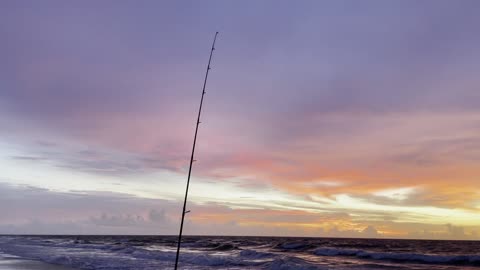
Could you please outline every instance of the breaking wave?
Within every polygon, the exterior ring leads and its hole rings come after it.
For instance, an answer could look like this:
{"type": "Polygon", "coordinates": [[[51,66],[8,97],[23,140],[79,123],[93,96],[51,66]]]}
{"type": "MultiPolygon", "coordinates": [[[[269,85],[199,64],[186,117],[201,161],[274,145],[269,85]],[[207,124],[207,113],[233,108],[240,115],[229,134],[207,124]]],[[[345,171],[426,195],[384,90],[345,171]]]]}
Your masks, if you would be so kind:
{"type": "Polygon", "coordinates": [[[414,262],[432,264],[442,264],[465,265],[476,265],[480,266],[480,255],[444,255],[428,254],[406,253],[379,252],[375,252],[363,250],[351,249],[327,248],[319,248],[314,251],[314,255],[325,256],[354,256],[360,258],[378,260],[386,260],[406,262],[414,262]]]}

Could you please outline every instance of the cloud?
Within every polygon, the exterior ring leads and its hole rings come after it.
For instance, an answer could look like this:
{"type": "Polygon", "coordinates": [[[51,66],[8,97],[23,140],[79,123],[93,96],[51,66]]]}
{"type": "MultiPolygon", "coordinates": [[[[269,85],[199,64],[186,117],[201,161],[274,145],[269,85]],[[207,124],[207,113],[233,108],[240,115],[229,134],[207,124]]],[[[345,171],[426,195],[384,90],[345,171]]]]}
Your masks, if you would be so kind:
{"type": "Polygon", "coordinates": [[[135,175],[154,172],[162,170],[177,171],[183,170],[183,166],[187,163],[187,155],[182,156],[181,161],[178,162],[179,157],[175,155],[166,155],[162,157],[158,154],[152,153],[139,153],[117,150],[103,147],[96,147],[93,150],[91,146],[81,145],[70,142],[51,144],[23,141],[20,145],[24,148],[29,149],[8,157],[11,159],[20,162],[36,162],[63,169],[67,169],[71,171],[83,172],[100,175],[119,176],[135,175]]]}
{"type": "Polygon", "coordinates": [[[456,226],[448,223],[448,224],[443,225],[439,228],[434,227],[429,230],[425,229],[421,231],[416,231],[409,233],[409,237],[413,238],[422,239],[428,239],[459,240],[480,240],[479,236],[476,230],[470,228],[469,232],[466,232],[467,228],[463,226],[456,226]]]}
{"type": "Polygon", "coordinates": [[[366,226],[363,230],[347,230],[349,229],[344,230],[338,229],[336,226],[328,230],[325,230],[322,234],[323,237],[333,237],[354,238],[381,238],[385,236],[380,233],[379,233],[375,227],[371,225],[366,226]]]}
{"type": "MultiPolygon", "coordinates": [[[[180,219],[181,201],[142,198],[126,194],[116,193],[79,191],[61,192],[28,186],[17,186],[0,183],[0,233],[29,234],[154,234],[173,235],[177,233],[180,219]],[[13,207],[16,211],[10,211],[13,207]]],[[[218,203],[201,203],[189,202],[190,213],[186,216],[185,233],[197,235],[273,235],[303,236],[383,238],[384,237],[450,239],[475,239],[479,236],[474,232],[479,230],[479,226],[438,225],[425,223],[397,222],[393,219],[377,216],[371,211],[348,210],[335,212],[329,211],[315,213],[299,210],[277,209],[250,209],[234,208],[218,203]],[[418,233],[419,228],[426,228],[425,232],[418,233]]]]}
{"type": "Polygon", "coordinates": [[[408,199],[409,196],[416,191],[416,187],[406,187],[402,188],[396,188],[377,191],[373,193],[373,195],[378,196],[389,198],[389,199],[400,200],[402,201],[408,199]]]}
{"type": "Polygon", "coordinates": [[[454,239],[464,238],[466,236],[464,230],[464,228],[463,227],[455,226],[451,225],[453,224],[447,224],[448,235],[454,239]]]}
{"type": "Polygon", "coordinates": [[[104,213],[99,217],[92,217],[90,221],[96,225],[103,226],[116,226],[123,227],[136,226],[141,224],[145,222],[144,218],[141,216],[137,215],[133,216],[129,214],[125,215],[116,216],[114,215],[110,216],[104,213]]]}
{"type": "Polygon", "coordinates": [[[153,209],[151,209],[148,214],[148,217],[150,221],[156,223],[163,222],[167,220],[167,217],[165,212],[163,209],[160,211],[153,209]]]}
{"type": "MultiPolygon", "coordinates": [[[[230,209],[211,205],[206,208],[213,213],[230,213],[227,218],[214,215],[220,225],[216,229],[231,232],[265,232],[264,224],[285,223],[293,226],[294,217],[310,225],[319,217],[334,223],[344,219],[355,233],[369,225],[384,230],[371,222],[427,219],[411,210],[426,209],[457,214],[468,212],[470,217],[477,213],[480,142],[478,77],[480,40],[476,26],[479,22],[477,2],[426,2],[366,3],[353,9],[345,9],[344,3],[303,2],[291,7],[275,2],[206,3],[205,16],[198,16],[198,6],[173,3],[124,3],[111,8],[104,4],[73,4],[52,8],[52,3],[0,3],[0,59],[0,144],[4,150],[0,156],[4,177],[33,174],[24,182],[73,185],[84,192],[57,192],[26,187],[1,187],[1,221],[9,224],[32,223],[30,228],[41,227],[53,220],[51,228],[78,222],[88,226],[126,230],[134,225],[143,226],[175,220],[177,202],[140,198],[127,194],[101,193],[109,188],[95,180],[129,183],[130,192],[145,191],[145,173],[184,173],[187,167],[204,61],[213,29],[219,23],[236,35],[222,35],[213,66],[199,138],[194,172],[199,181],[227,185],[231,194],[241,190],[252,201],[228,203],[230,209]],[[260,218],[262,224],[248,225],[234,216],[243,212],[231,209],[262,208],[270,215],[260,218]],[[341,198],[368,204],[369,209],[357,209],[354,204],[340,205],[341,198]],[[267,211],[280,209],[301,210],[308,214],[267,211]],[[52,177],[59,171],[71,177],[52,177]],[[24,200],[16,194],[18,190],[28,198],[24,200]],[[205,46],[192,46],[192,39],[205,46]],[[93,181],[99,190],[90,191],[93,181]]],[[[295,233],[296,227],[287,228],[279,225],[276,232],[295,233]]],[[[215,195],[202,195],[203,203],[216,200],[215,195]]],[[[192,213],[191,219],[201,223],[199,217],[192,213]]],[[[160,184],[170,183],[166,175],[160,184]]],[[[443,214],[427,213],[439,218],[443,214]]]]}
{"type": "Polygon", "coordinates": [[[374,227],[370,225],[363,230],[362,230],[361,234],[367,238],[376,238],[380,235],[375,227],[374,227]]]}
{"type": "MultiPolygon", "coordinates": [[[[133,221],[140,213],[144,218],[148,216],[148,211],[164,207],[174,212],[177,208],[180,209],[174,202],[160,199],[149,199],[137,197],[129,194],[110,192],[86,191],[80,191],[60,192],[47,189],[28,186],[22,186],[0,183],[0,211],[2,214],[0,217],[0,223],[5,223],[18,224],[32,220],[44,222],[67,220],[73,221],[83,219],[88,219],[95,216],[101,217],[92,219],[100,222],[109,220],[108,217],[113,217],[110,221],[133,221]],[[127,214],[133,214],[130,218],[127,214]],[[12,207],[16,210],[11,212],[12,207]],[[105,214],[102,219],[102,214],[105,214]]],[[[152,213],[161,213],[161,209],[152,213]]]]}

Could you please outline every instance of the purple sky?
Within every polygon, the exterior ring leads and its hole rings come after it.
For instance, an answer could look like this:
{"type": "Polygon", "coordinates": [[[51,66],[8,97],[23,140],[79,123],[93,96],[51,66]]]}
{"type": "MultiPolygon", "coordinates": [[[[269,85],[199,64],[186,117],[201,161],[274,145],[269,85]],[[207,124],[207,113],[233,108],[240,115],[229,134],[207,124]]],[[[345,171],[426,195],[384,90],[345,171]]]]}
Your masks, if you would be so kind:
{"type": "MultiPolygon", "coordinates": [[[[339,230],[350,236],[359,236],[365,227],[374,226],[381,235],[393,237],[474,238],[480,227],[480,167],[480,96],[478,71],[480,67],[479,1],[355,1],[0,1],[0,146],[0,190],[17,214],[0,216],[0,232],[32,232],[32,224],[43,224],[47,232],[65,224],[75,224],[85,232],[109,232],[108,224],[96,221],[111,214],[117,224],[125,221],[118,233],[140,233],[127,217],[138,216],[147,222],[153,213],[162,213],[170,229],[158,233],[174,233],[186,175],[196,112],[210,45],[215,31],[220,32],[207,91],[193,182],[192,207],[199,207],[189,221],[207,227],[214,224],[217,232],[225,234],[269,234],[267,228],[276,234],[326,235],[339,230]],[[56,210],[57,202],[69,201],[70,196],[99,198],[98,207],[87,203],[67,204],[56,210]],[[446,224],[453,222],[446,216],[455,218],[463,233],[453,235],[446,224]],[[123,210],[112,210],[108,197],[120,198],[123,210]],[[31,205],[36,196],[47,202],[40,207],[31,205]],[[347,200],[361,204],[363,209],[349,208],[347,200]],[[263,215],[272,219],[259,220],[250,215],[263,215]],[[296,223],[299,214],[306,217],[304,223],[296,223]],[[23,199],[7,194],[26,193],[23,199]]],[[[150,234],[156,230],[143,223],[150,234]]]]}

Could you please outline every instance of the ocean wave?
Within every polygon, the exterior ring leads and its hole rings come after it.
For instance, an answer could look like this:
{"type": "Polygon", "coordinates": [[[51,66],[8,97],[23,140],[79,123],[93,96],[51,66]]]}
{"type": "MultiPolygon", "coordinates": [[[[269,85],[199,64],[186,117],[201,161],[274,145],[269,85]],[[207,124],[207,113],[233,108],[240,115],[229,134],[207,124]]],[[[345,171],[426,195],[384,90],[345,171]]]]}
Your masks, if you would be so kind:
{"type": "Polygon", "coordinates": [[[222,244],[217,246],[212,249],[212,250],[219,251],[229,251],[233,250],[238,249],[238,247],[232,244],[228,243],[226,244],[222,244]]]}
{"type": "MultiPolygon", "coordinates": [[[[478,250],[475,242],[442,242],[442,244],[426,242],[404,242],[400,244],[392,244],[386,241],[379,242],[375,245],[364,242],[372,240],[367,240],[267,238],[253,238],[247,239],[231,237],[188,237],[182,246],[180,261],[183,269],[205,270],[210,269],[246,269],[297,270],[330,269],[409,269],[409,265],[415,265],[415,269],[432,269],[435,264],[437,268],[460,269],[476,269],[480,264],[480,254],[469,255],[467,252],[478,250]],[[398,247],[407,243],[413,247],[405,251],[398,251],[398,247]],[[462,255],[454,254],[460,250],[464,251],[462,255]],[[359,243],[359,248],[355,248],[353,243],[359,243]],[[362,244],[371,246],[373,248],[364,248],[362,244]],[[390,250],[386,244],[394,246],[390,250]],[[425,265],[419,267],[420,263],[425,265]]],[[[0,236],[0,252],[15,255],[24,258],[89,270],[99,269],[108,270],[132,270],[137,269],[152,270],[172,268],[176,257],[176,247],[172,237],[100,236],[0,236]]]]}
{"type": "MultiPolygon", "coordinates": [[[[176,255],[174,251],[167,251],[149,250],[137,247],[124,245],[104,245],[65,243],[48,244],[45,242],[32,239],[13,239],[0,244],[0,250],[6,253],[54,264],[63,265],[83,269],[129,269],[163,269],[171,266],[175,260],[176,255]]],[[[256,255],[252,252],[248,252],[225,255],[221,256],[195,252],[190,252],[186,251],[181,254],[180,259],[181,263],[194,266],[213,267],[217,267],[247,266],[249,267],[260,266],[268,261],[257,260],[263,256],[260,252],[256,255]]]]}
{"type": "Polygon", "coordinates": [[[321,267],[317,265],[312,265],[300,259],[291,259],[280,258],[276,259],[269,265],[267,269],[272,270],[321,270],[330,269],[328,268],[321,267]]]}
{"type": "Polygon", "coordinates": [[[445,255],[429,254],[407,253],[379,252],[377,252],[355,249],[327,248],[318,248],[313,253],[320,256],[353,256],[366,259],[399,261],[408,262],[414,262],[432,264],[442,264],[465,265],[480,265],[480,255],[445,255]]]}
{"type": "Polygon", "coordinates": [[[315,246],[308,242],[303,242],[290,242],[280,243],[275,246],[276,249],[287,250],[294,250],[296,251],[301,250],[305,250],[314,248],[315,246]]]}
{"type": "Polygon", "coordinates": [[[261,252],[253,250],[247,249],[246,250],[242,250],[239,255],[249,259],[252,259],[256,260],[261,259],[270,258],[275,256],[276,255],[268,252],[261,252]]]}

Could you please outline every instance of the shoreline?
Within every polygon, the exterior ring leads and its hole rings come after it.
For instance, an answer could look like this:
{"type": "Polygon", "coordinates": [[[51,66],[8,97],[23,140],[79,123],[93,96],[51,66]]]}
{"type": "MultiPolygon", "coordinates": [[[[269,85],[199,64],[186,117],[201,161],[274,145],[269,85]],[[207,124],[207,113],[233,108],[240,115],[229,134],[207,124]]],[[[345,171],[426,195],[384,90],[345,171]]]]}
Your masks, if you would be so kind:
{"type": "Polygon", "coordinates": [[[16,256],[3,253],[0,252],[0,270],[74,270],[75,268],[64,266],[46,263],[39,261],[28,259],[23,258],[16,256]]]}

